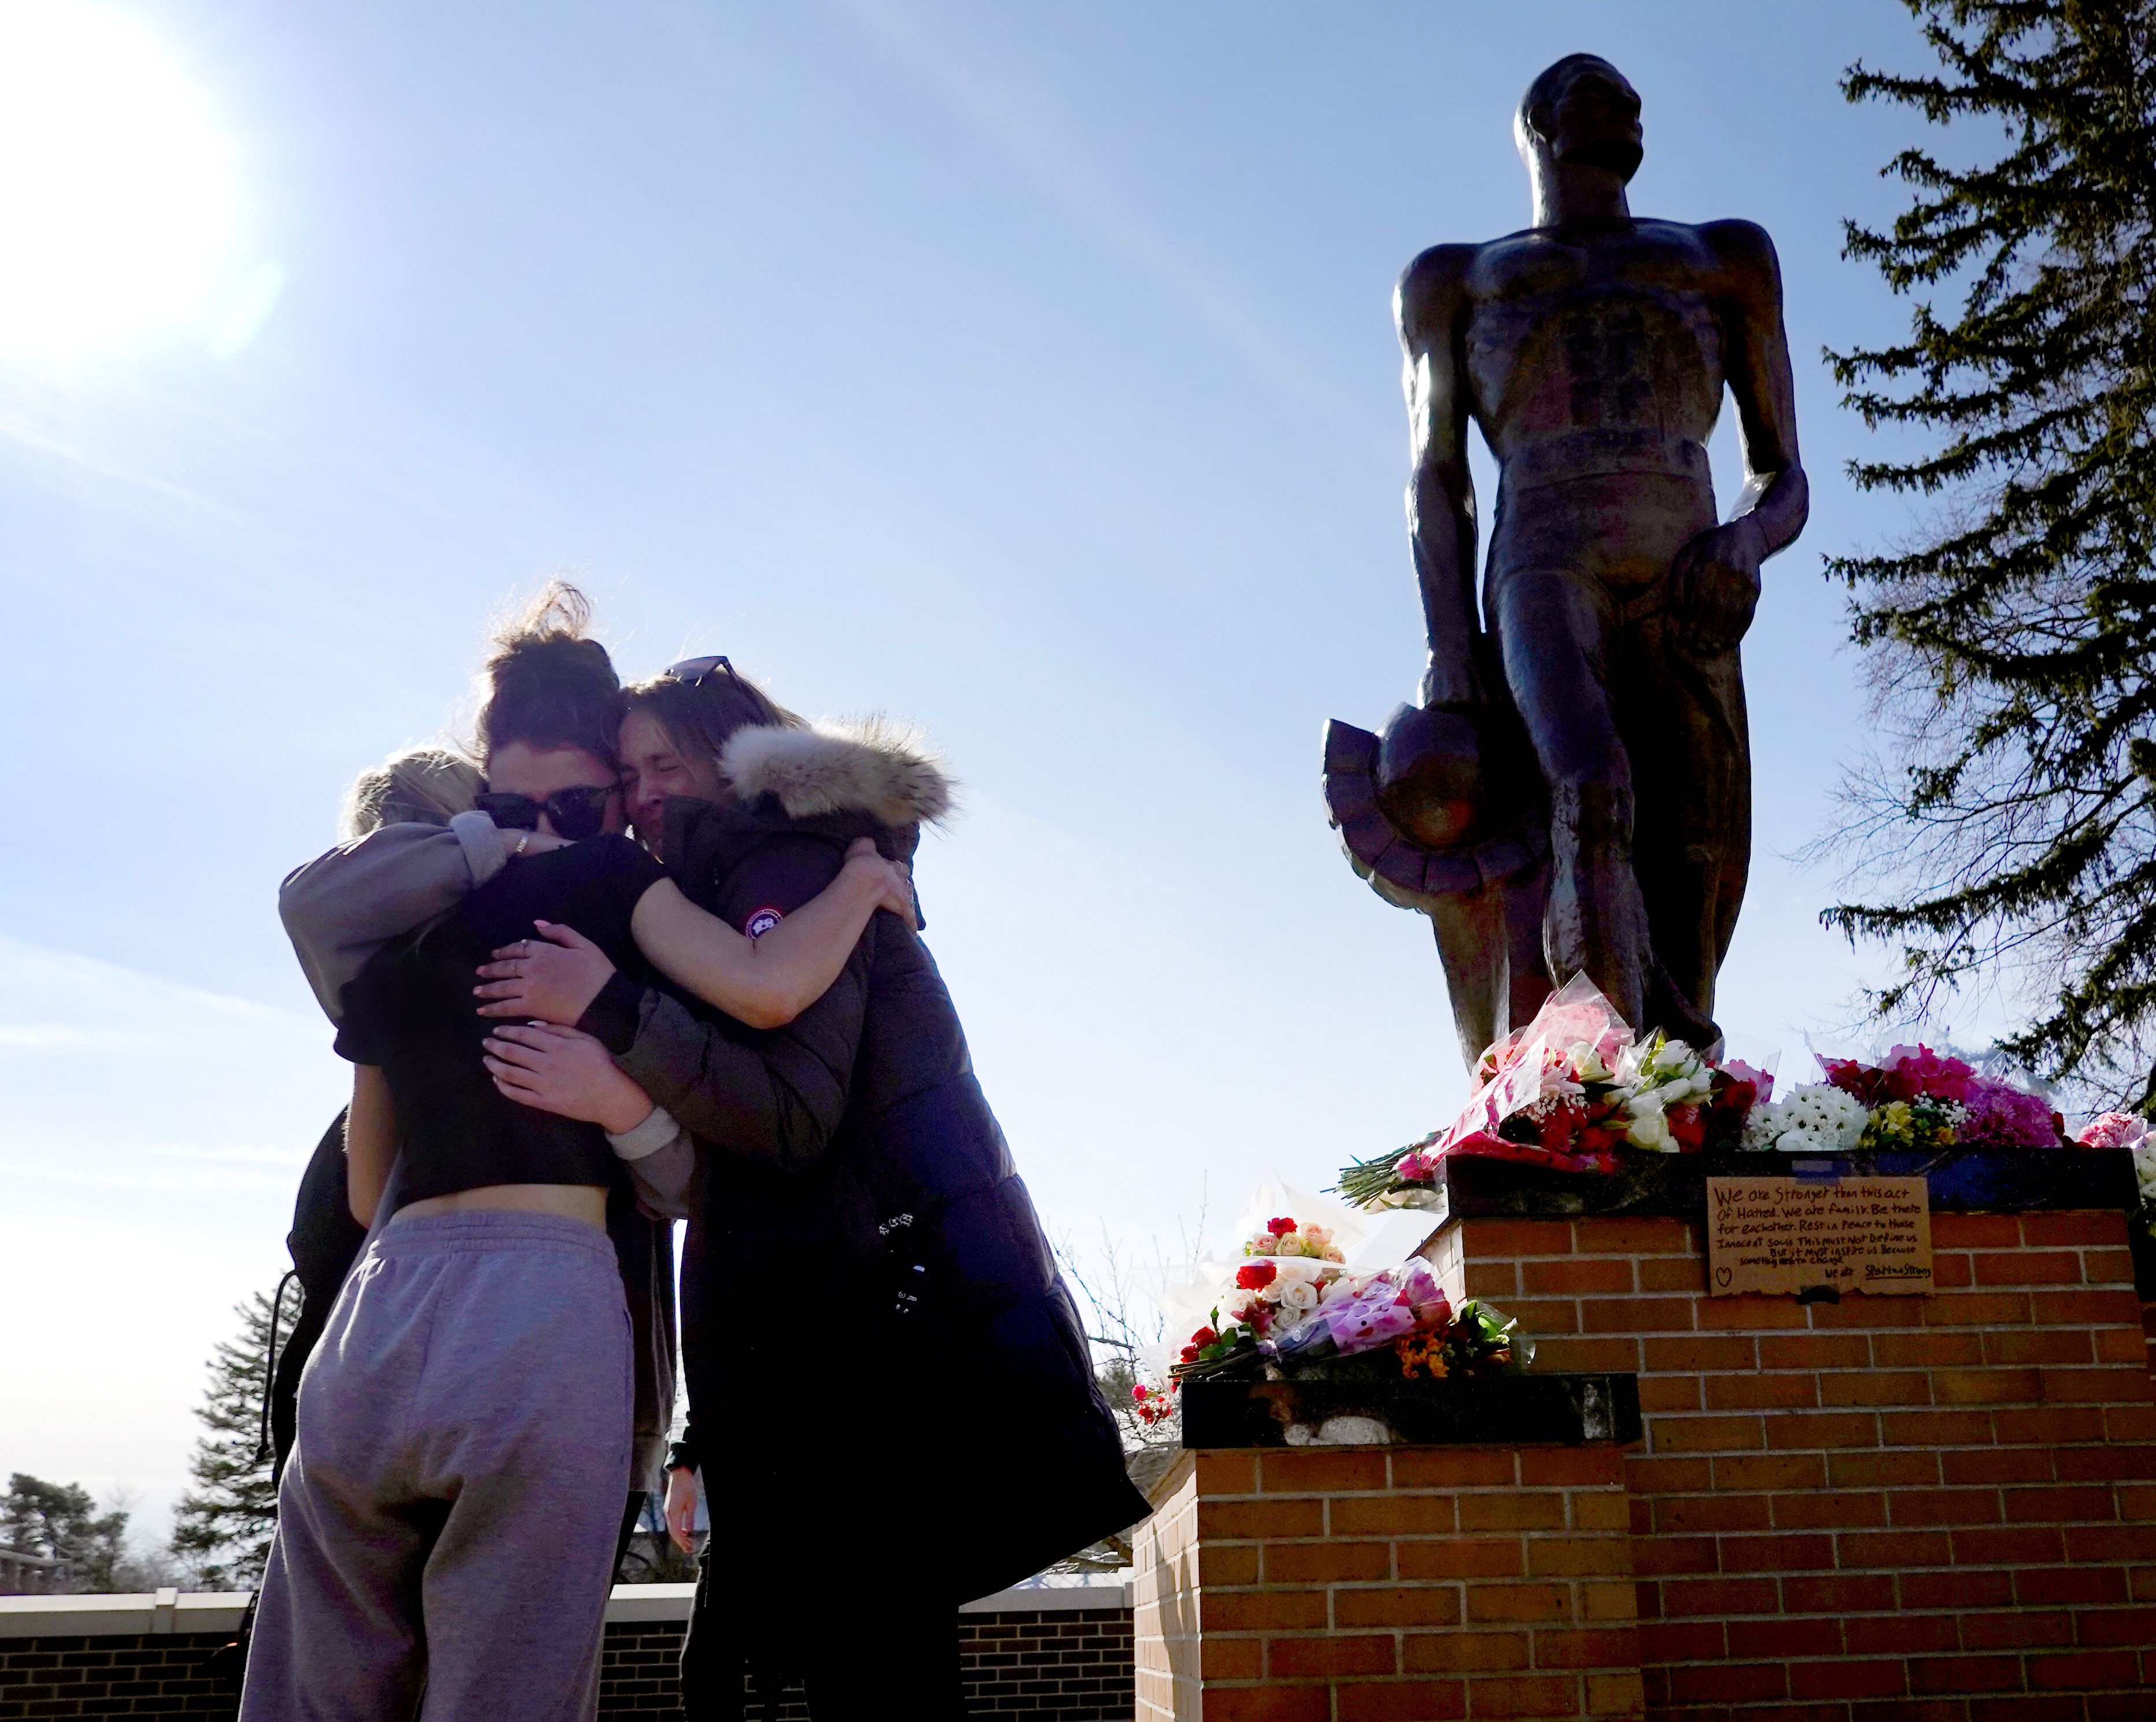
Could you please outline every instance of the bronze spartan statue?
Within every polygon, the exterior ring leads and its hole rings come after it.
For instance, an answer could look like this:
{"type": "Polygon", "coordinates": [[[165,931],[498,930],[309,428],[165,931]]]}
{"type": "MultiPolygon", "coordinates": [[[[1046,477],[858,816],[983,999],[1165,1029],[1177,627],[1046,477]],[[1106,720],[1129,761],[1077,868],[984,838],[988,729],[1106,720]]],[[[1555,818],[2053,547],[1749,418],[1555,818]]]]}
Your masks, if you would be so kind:
{"type": "Polygon", "coordinates": [[[1807,518],[1775,251],[1761,228],[1738,219],[1693,225],[1633,217],[1625,190],[1643,157],[1640,97],[1614,67],[1594,55],[1570,55],[1542,73],[1524,95],[1514,128],[1532,189],[1533,226],[1490,243],[1434,246],[1409,264],[1395,297],[1414,457],[1407,510],[1430,649],[1418,705],[1400,705],[1376,736],[1335,721],[1325,745],[1327,805],[1354,866],[1386,899],[1430,916],[1466,1058],[1528,1020],[1553,987],[1583,971],[1640,1031],[1659,1028],[1705,1050],[1717,1043],[1713,991],[1743,899],[1750,845],[1750,764],[1738,648],[1760,594],[1759,565],[1795,539],[1807,518]],[[1736,402],[1747,480],[1732,520],[1719,523],[1706,448],[1726,383],[1736,402]],[[1466,446],[1471,418],[1496,458],[1501,477],[1479,610],[1476,590],[1477,511],[1466,446]]]}

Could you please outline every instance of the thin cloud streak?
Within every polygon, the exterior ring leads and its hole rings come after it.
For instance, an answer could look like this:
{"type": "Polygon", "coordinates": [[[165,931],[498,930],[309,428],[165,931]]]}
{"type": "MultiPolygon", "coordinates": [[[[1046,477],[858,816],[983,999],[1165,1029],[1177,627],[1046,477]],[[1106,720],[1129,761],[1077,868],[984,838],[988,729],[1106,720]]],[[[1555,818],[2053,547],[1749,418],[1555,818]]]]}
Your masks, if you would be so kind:
{"type": "Polygon", "coordinates": [[[952,45],[937,39],[887,0],[836,0],[836,3],[882,38],[951,105],[990,136],[1014,165],[1023,169],[1096,237],[1155,277],[1224,341],[1244,354],[1285,392],[1317,410],[1357,440],[1376,435],[1389,448],[1397,439],[1389,427],[1303,360],[1260,316],[1145,224],[1075,151],[1039,125],[1019,93],[975,65],[964,64],[952,45]]]}

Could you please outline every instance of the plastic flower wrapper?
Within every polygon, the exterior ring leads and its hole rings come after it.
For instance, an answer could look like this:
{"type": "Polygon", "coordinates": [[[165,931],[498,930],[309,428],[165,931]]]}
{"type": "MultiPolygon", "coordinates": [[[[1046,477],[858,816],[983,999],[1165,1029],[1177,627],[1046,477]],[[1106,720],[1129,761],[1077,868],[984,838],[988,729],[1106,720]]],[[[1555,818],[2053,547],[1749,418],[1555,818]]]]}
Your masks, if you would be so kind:
{"type": "Polygon", "coordinates": [[[1370,1274],[1348,1276],[1314,1313],[1260,1344],[1260,1354],[1285,1366],[1335,1356],[1348,1356],[1377,1349],[1419,1328],[1439,1325],[1450,1320],[1450,1304],[1426,1263],[1418,1258],[1370,1274]]]}
{"type": "MultiPolygon", "coordinates": [[[[1615,1162],[1607,1151],[1623,1132],[1623,1125],[1604,1130],[1585,1103],[1611,1086],[1617,1062],[1634,1038],[1629,1026],[1583,974],[1549,997],[1528,1025],[1489,1048],[1478,1069],[1479,1087],[1453,1125],[1413,1145],[1348,1167],[1336,1187],[1363,1208],[1415,1205],[1414,1195],[1399,1193],[1399,1185],[1429,1181],[1440,1161],[1452,1154],[1507,1158],[1571,1171],[1612,1171],[1615,1162]],[[1537,1115],[1522,1140],[1500,1133],[1507,1120],[1537,1115]],[[1581,1152],[1558,1146],[1578,1137],[1581,1152]],[[1602,1140],[1585,1140],[1589,1130],[1597,1130],[1602,1140]]],[[[1605,1103],[1598,1109],[1605,1115],[1618,1109],[1605,1103]]]]}

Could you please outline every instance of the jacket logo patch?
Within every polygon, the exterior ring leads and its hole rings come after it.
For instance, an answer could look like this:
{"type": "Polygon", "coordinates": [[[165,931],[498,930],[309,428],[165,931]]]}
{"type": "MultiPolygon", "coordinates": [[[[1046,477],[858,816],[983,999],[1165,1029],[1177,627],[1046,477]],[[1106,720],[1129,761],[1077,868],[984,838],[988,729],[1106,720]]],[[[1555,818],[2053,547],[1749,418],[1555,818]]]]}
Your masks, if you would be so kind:
{"type": "Polygon", "coordinates": [[[767,905],[753,910],[743,921],[742,930],[744,935],[753,940],[778,925],[784,917],[783,911],[775,906],[767,905]]]}

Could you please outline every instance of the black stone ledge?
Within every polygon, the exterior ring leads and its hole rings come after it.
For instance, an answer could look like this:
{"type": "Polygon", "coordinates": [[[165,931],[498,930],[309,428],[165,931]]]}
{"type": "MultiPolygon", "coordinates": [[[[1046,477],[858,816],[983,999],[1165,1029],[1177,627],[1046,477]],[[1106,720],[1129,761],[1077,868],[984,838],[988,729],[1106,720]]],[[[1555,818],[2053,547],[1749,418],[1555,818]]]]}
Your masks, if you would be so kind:
{"type": "Polygon", "coordinates": [[[1780,1177],[1825,1181],[1837,1176],[1923,1176],[1933,1212],[2030,1212],[2090,1209],[2132,1212],[2138,1203],[2130,1154],[2123,1151],[1953,1149],[1935,1153],[1879,1152],[1830,1156],[1792,1156],[1776,1151],[1683,1155],[1625,1154],[1614,1174],[1566,1172],[1514,1161],[1466,1156],[1440,1161],[1435,1191],[1442,1206],[1432,1210],[1434,1228],[1454,1219],[1480,1217],[1559,1218],[1588,1216],[1704,1217],[1708,1176],[1780,1177]]]}
{"type": "Polygon", "coordinates": [[[1372,1418],[1387,1425],[1395,1443],[1426,1445],[1547,1445],[1628,1444],[1640,1438],[1642,1427],[1635,1375],[1549,1373],[1471,1379],[1369,1381],[1310,1378],[1272,1382],[1194,1378],[1181,1385],[1183,1445],[1188,1448],[1287,1448],[1290,1425],[1319,1426],[1330,1417],[1347,1416],[1372,1418]]]}

